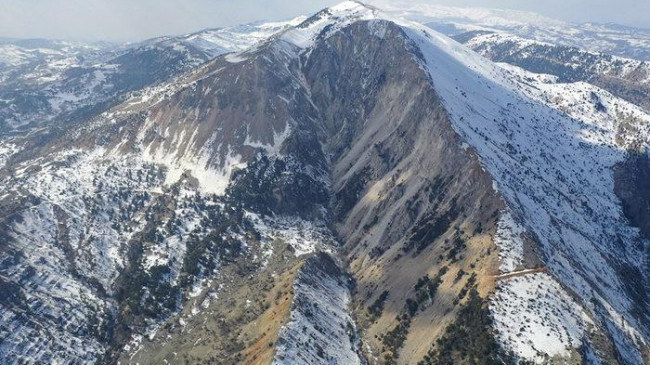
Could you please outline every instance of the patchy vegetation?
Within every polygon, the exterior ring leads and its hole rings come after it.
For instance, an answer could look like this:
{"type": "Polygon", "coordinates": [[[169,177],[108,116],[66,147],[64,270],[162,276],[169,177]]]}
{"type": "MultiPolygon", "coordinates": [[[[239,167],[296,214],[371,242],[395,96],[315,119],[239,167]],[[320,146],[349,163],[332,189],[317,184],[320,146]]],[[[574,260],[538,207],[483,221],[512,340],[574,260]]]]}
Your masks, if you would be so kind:
{"type": "MultiPolygon", "coordinates": [[[[466,364],[477,365],[492,365],[515,364],[515,360],[501,349],[492,333],[492,322],[486,300],[480,297],[476,289],[471,289],[469,293],[469,300],[459,312],[456,321],[447,327],[443,336],[437,340],[434,346],[418,364],[423,365],[462,365],[466,364]]],[[[519,361],[520,365],[525,364],[519,361]]]]}
{"type": "Polygon", "coordinates": [[[370,316],[370,322],[374,322],[378,318],[380,317],[383,311],[385,303],[389,295],[389,291],[383,291],[380,295],[367,310],[370,316]]]}
{"type": "Polygon", "coordinates": [[[448,271],[448,267],[443,267],[433,279],[426,275],[418,280],[414,287],[415,293],[415,298],[407,298],[402,312],[397,316],[398,324],[391,330],[384,335],[382,339],[384,358],[387,364],[393,364],[399,356],[399,351],[403,346],[408,334],[412,319],[422,307],[432,304],[439,286],[442,282],[442,277],[448,271]]]}

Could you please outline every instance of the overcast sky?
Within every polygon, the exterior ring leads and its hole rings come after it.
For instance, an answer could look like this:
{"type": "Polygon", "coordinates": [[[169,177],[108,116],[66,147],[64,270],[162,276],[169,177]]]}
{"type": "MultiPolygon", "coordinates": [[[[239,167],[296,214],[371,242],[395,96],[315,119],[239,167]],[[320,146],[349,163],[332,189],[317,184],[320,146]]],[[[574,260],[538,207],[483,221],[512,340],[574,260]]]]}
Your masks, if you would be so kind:
{"type": "MultiPolygon", "coordinates": [[[[301,14],[307,14],[341,1],[317,0],[0,0],[0,37],[73,39],[84,40],[134,41],[162,35],[182,34],[206,28],[231,25],[260,20],[284,19],[301,14]]],[[[641,27],[650,28],[650,0],[416,0],[422,2],[429,1],[444,5],[473,6],[527,10],[535,11],[555,18],[576,22],[592,21],[599,22],[612,22],[641,27]]]]}

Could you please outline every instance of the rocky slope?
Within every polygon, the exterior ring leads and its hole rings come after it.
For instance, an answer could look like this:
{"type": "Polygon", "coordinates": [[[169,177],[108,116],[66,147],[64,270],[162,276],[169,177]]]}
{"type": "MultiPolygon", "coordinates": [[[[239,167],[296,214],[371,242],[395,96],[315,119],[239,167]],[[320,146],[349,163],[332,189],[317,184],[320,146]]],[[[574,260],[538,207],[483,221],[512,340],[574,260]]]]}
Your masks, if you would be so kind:
{"type": "Polygon", "coordinates": [[[356,2],[346,2],[320,12],[254,46],[215,58],[167,82],[135,92],[121,103],[46,138],[32,135],[7,137],[1,141],[0,198],[0,285],[9,295],[0,301],[0,358],[10,363],[322,363],[451,364],[534,363],[643,364],[648,362],[650,246],[644,222],[648,196],[642,181],[647,172],[650,117],[643,108],[595,85],[530,72],[514,66],[497,65],[427,27],[356,2]]]}

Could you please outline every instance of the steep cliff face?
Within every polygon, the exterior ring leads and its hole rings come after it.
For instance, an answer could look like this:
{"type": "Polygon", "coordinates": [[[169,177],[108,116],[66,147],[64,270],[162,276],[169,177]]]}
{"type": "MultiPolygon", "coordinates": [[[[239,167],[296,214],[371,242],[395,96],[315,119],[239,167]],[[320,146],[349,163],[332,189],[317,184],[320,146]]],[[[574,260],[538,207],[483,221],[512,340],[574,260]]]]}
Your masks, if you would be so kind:
{"type": "Polygon", "coordinates": [[[332,157],[332,186],[335,197],[333,210],[335,226],[343,245],[343,251],[356,282],[354,308],[372,361],[382,360],[409,363],[420,361],[454,318],[469,289],[477,285],[485,296],[494,285],[490,275],[498,273],[496,262],[497,249],[489,242],[503,203],[493,189],[489,175],[482,170],[474,153],[458,138],[436,93],[418,61],[422,56],[400,27],[385,21],[358,22],[331,36],[312,51],[305,67],[312,97],[320,110],[324,111],[323,120],[328,130],[327,147],[332,157]]]}
{"type": "MultiPolygon", "coordinates": [[[[350,284],[323,276],[324,287],[337,286],[338,310],[358,309],[351,316],[365,317],[376,295],[391,291],[372,321],[363,324],[364,342],[401,324],[394,315],[406,310],[406,299],[417,300],[420,310],[409,314],[415,339],[424,330],[440,334],[478,278],[483,296],[488,295],[497,252],[488,235],[502,205],[474,155],[461,145],[417,60],[418,54],[399,26],[381,20],[344,25],[329,38],[319,31],[317,41],[306,48],[281,38],[254,50],[218,59],[163,87],[150,89],[64,136],[12,160],[6,179],[16,188],[28,191],[43,214],[28,217],[38,226],[51,225],[51,232],[38,233],[43,245],[63,244],[60,262],[53,263],[51,282],[70,282],[87,290],[107,313],[100,315],[92,306],[73,322],[84,328],[94,315],[106,321],[97,334],[77,336],[97,342],[88,359],[108,351],[107,361],[147,363],[173,359],[179,351],[191,359],[268,360],[263,342],[284,341],[285,360],[298,351],[290,328],[304,322],[320,329],[329,317],[306,317],[304,303],[318,283],[301,286],[305,276],[300,274],[293,289],[281,286],[295,276],[294,261],[281,258],[337,247],[326,223],[335,226],[358,286],[350,297],[350,284]],[[277,288],[278,298],[237,291],[237,283],[252,275],[261,288],[277,288]],[[39,153],[53,165],[38,177],[21,171],[39,153]],[[259,319],[270,325],[263,333],[239,331],[259,319]],[[285,304],[300,287],[300,299],[289,313],[285,304]],[[196,312],[218,313],[228,320],[215,322],[196,312]],[[200,340],[217,330],[223,340],[200,340]],[[230,311],[233,306],[251,307],[243,313],[230,311]],[[444,320],[431,326],[432,312],[444,320]],[[287,242],[295,254],[286,250],[276,240],[287,242]],[[272,272],[284,273],[280,279],[265,276],[272,272]],[[435,301],[437,286],[446,289],[435,301]],[[189,332],[187,325],[205,327],[189,332]],[[280,336],[279,327],[286,322],[288,326],[280,336]],[[216,300],[221,295],[231,298],[227,301],[216,300]]],[[[436,335],[425,341],[409,341],[401,361],[420,359],[427,353],[436,335]]],[[[16,226],[9,250],[26,250],[28,227],[16,226]]],[[[336,348],[305,346],[317,358],[336,355],[336,348]]],[[[12,204],[25,204],[5,195],[7,210],[26,220],[25,214],[11,209],[12,204]]],[[[44,298],[53,316],[65,308],[44,298]]],[[[18,271],[31,267],[21,259],[9,264],[18,271]]],[[[352,317],[346,336],[357,337],[352,317]]],[[[396,359],[402,344],[385,351],[396,359]]],[[[17,311],[29,301],[14,301],[10,307],[17,311]]],[[[49,356],[51,348],[39,346],[38,355],[49,356]]],[[[323,13],[305,24],[335,15],[323,13]]],[[[380,353],[381,342],[375,342],[373,351],[380,353]]]]}

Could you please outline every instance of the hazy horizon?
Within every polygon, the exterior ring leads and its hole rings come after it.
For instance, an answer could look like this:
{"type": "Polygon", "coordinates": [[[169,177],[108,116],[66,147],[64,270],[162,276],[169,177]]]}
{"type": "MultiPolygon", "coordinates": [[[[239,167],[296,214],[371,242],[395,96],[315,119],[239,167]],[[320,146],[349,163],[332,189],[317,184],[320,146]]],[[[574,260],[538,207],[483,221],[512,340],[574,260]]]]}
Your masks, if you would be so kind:
{"type": "MultiPolygon", "coordinates": [[[[0,38],[35,39],[58,39],[86,41],[133,42],[161,36],[191,33],[202,29],[229,26],[265,20],[279,20],[313,13],[325,7],[341,2],[340,0],[317,0],[308,2],[292,0],[274,0],[270,1],[250,0],[236,2],[220,0],[57,0],[0,0],[0,38]]],[[[414,0],[415,3],[430,3],[450,6],[507,9],[531,11],[556,19],[577,23],[587,22],[610,23],[650,29],[650,1],[639,5],[637,0],[621,0],[615,3],[610,0],[548,0],[544,2],[513,0],[414,0]]]]}

